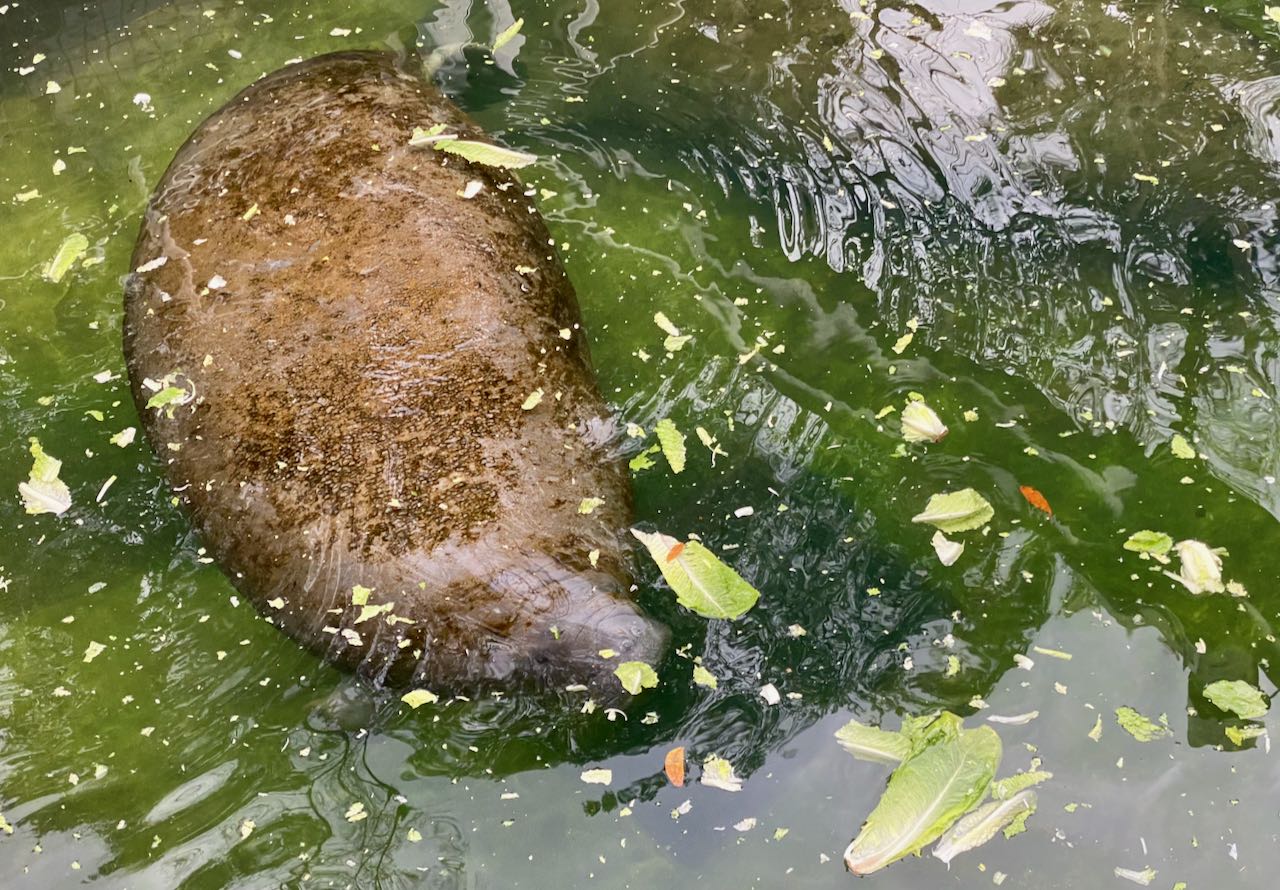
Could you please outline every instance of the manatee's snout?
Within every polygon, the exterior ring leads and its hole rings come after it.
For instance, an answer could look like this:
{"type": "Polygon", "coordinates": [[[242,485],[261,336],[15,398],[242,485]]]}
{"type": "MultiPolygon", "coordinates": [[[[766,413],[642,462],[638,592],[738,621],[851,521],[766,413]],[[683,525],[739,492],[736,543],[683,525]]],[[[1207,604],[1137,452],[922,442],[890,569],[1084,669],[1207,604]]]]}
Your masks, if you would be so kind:
{"type": "Polygon", "coordinates": [[[555,634],[546,639],[530,653],[533,662],[532,671],[550,685],[586,685],[596,692],[607,694],[621,690],[613,674],[619,663],[630,661],[641,661],[656,667],[665,657],[670,641],[670,632],[665,626],[645,615],[630,600],[598,594],[592,608],[581,616],[562,616],[557,620],[555,634]]]}
{"type": "Polygon", "coordinates": [[[652,665],[663,659],[670,639],[670,632],[666,627],[639,612],[638,608],[627,602],[626,607],[607,617],[596,630],[601,641],[605,643],[602,649],[611,649],[618,654],[614,660],[642,661],[652,665]]]}

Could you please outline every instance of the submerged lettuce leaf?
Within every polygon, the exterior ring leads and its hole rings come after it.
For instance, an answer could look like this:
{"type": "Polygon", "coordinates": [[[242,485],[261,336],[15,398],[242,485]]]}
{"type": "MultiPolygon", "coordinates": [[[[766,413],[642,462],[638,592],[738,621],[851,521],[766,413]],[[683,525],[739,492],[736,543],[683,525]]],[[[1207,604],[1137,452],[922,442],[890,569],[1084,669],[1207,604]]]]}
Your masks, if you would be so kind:
{"type": "Polygon", "coordinates": [[[659,441],[662,452],[673,472],[677,474],[681,473],[685,467],[686,459],[686,438],[669,418],[665,418],[656,424],[654,431],[659,441]]]}
{"type": "Polygon", "coordinates": [[[1211,593],[1222,593],[1226,589],[1222,579],[1222,562],[1219,553],[1199,540],[1183,540],[1174,545],[1180,559],[1180,572],[1176,575],[1166,572],[1169,577],[1184,585],[1192,594],[1211,593]]]}
{"type": "Polygon", "coordinates": [[[643,543],[682,605],[706,618],[738,618],[753,607],[759,599],[759,592],[697,541],[682,542],[661,533],[647,533],[632,528],[632,534],[643,543]]]}
{"type": "Polygon", "coordinates": [[[89,247],[89,242],[83,234],[73,233],[63,240],[54,256],[45,266],[42,272],[44,278],[51,283],[59,283],[76,261],[80,259],[89,247]]]}
{"type": "Polygon", "coordinates": [[[939,837],[959,818],[984,797],[998,767],[1002,752],[1000,739],[989,726],[960,732],[954,737],[935,742],[901,764],[891,776],[885,792],[844,855],[845,866],[854,874],[869,874],[921,849],[939,837]]]}

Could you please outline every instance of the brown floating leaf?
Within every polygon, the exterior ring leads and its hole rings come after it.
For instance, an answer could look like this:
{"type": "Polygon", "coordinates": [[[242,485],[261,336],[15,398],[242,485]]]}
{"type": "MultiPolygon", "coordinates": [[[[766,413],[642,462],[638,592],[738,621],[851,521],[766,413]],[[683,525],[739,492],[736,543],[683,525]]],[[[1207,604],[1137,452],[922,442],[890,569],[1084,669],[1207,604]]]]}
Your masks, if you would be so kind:
{"type": "Polygon", "coordinates": [[[676,787],[683,787],[685,775],[685,747],[677,747],[670,750],[665,757],[664,766],[665,773],[672,785],[676,787]]]}
{"type": "Polygon", "coordinates": [[[1052,508],[1043,494],[1033,487],[1024,485],[1018,489],[1030,505],[1052,516],[1053,514],[1052,508]]]}

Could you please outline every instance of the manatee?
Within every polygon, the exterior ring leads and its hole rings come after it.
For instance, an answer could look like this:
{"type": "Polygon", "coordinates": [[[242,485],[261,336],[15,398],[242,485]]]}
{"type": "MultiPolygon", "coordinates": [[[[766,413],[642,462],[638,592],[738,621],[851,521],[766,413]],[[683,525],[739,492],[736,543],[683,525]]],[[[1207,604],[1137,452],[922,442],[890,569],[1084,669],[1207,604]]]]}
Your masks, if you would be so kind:
{"type": "Polygon", "coordinates": [[[576,297],[541,218],[513,174],[409,141],[417,127],[490,143],[484,133],[433,86],[401,69],[390,53],[344,52],[289,65],[257,81],[204,121],[178,151],[147,206],[125,287],[124,349],[131,387],[148,438],[212,557],[266,618],[305,646],[377,683],[460,689],[492,685],[618,687],[609,677],[618,661],[661,659],[669,634],[630,600],[629,551],[621,536],[631,520],[630,478],[611,445],[616,427],[597,388],[576,297]]]}

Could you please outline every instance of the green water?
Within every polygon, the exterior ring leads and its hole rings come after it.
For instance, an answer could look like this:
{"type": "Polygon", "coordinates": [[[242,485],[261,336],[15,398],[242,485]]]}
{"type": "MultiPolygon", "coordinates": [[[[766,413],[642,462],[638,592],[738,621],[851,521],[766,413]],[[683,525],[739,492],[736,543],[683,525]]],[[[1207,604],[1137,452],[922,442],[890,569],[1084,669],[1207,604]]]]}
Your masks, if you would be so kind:
{"type": "Polygon", "coordinates": [[[1223,732],[1236,721],[1204,700],[1202,687],[1223,678],[1276,690],[1280,507],[1280,274],[1275,202],[1280,181],[1280,27],[1256,4],[1057,3],[653,2],[111,2],[82,7],[42,1],[0,5],[0,579],[0,815],[0,887],[224,887],[845,887],[840,854],[884,789],[885,768],[851,759],[831,736],[850,716],[875,723],[946,706],[970,718],[1040,712],[1024,726],[999,725],[1008,773],[1038,759],[1053,775],[1025,832],[942,864],[926,854],[861,881],[883,888],[1128,886],[1112,870],[1155,868],[1154,886],[1271,888],[1280,858],[1280,770],[1266,736],[1234,746],[1223,732]],[[520,698],[409,708],[320,664],[260,619],[201,552],[142,440],[120,449],[109,436],[137,423],[119,350],[121,285],[147,193],[192,127],[261,73],[324,50],[413,45],[442,49],[437,80],[496,136],[541,158],[527,174],[580,296],[603,389],[621,417],[647,427],[669,415],[690,435],[689,469],[675,477],[663,464],[636,476],[638,520],[677,536],[695,532],[762,591],[761,603],[740,622],[707,622],[681,611],[651,565],[641,572],[641,599],[720,680],[716,691],[693,686],[689,656],[657,666],[663,682],[614,716],[563,713],[520,698]],[[1145,527],[1227,548],[1223,571],[1249,594],[1194,596],[1120,545],[1145,527]],[[914,516],[933,493],[972,485],[996,507],[989,532],[968,532],[960,561],[944,568],[914,516]],[[33,434],[62,462],[75,505],[62,516],[25,516],[18,495],[33,434]],[[741,793],[666,784],[661,760],[672,746],[729,758],[746,781],[741,793]],[[900,450],[897,414],[909,392],[922,392],[952,430],[942,443],[900,450]],[[70,232],[87,236],[90,260],[53,285],[40,271],[70,232]],[[1115,723],[1122,704],[1168,721],[1169,737],[1139,744],[1115,723]],[[456,44],[490,39],[520,15],[526,25],[496,58],[456,44]],[[657,310],[694,339],[667,356],[657,310]],[[1037,487],[1054,507],[1053,519],[1028,507],[1018,486],[1037,487]],[[715,460],[691,433],[700,424],[728,454],[715,460]],[[608,789],[579,780],[592,767],[613,769],[608,789]],[[1195,443],[1194,460],[1171,454],[1174,432],[1195,443]],[[772,707],[757,692],[769,682],[784,694],[772,707]]]}

